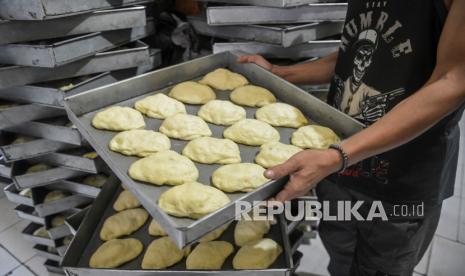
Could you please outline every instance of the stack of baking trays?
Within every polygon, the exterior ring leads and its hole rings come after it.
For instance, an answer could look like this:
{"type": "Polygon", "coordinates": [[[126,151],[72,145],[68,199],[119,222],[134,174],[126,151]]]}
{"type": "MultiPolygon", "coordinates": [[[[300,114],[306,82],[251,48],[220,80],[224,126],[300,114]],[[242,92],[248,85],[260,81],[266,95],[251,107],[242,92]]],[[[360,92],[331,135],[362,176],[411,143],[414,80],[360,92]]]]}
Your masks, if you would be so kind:
{"type": "Polygon", "coordinates": [[[18,216],[31,222],[23,231],[24,238],[35,242],[34,249],[47,259],[45,265],[50,271],[62,272],[59,264],[71,237],[70,229],[64,225],[64,218],[81,210],[91,203],[107,180],[110,171],[69,120],[63,107],[63,99],[90,89],[111,83],[149,71],[162,63],[159,50],[150,48],[140,40],[155,33],[154,21],[148,14],[148,7],[141,4],[151,4],[150,0],[130,0],[118,1],[96,0],[20,0],[16,1],[0,0],[0,79],[0,176],[2,181],[10,184],[4,189],[8,199],[18,204],[16,210],[18,216]]]}
{"type": "MultiPolygon", "coordinates": [[[[229,165],[216,161],[201,160],[213,156],[229,159],[229,149],[236,147],[241,159],[230,162],[259,163],[257,154],[265,148],[240,139],[245,136],[250,141],[267,133],[272,133],[273,143],[298,144],[297,133],[306,129],[319,129],[315,124],[331,132],[331,137],[345,138],[364,128],[361,124],[302,90],[254,64],[239,64],[235,61],[243,52],[227,51],[179,64],[65,98],[65,108],[70,119],[119,180],[111,178],[86,215],[79,214],[77,220],[84,219],[80,226],[74,228],[76,234],[61,263],[68,275],[212,275],[290,275],[297,267],[301,255],[297,250],[305,236],[301,231],[302,217],[292,222],[279,215],[266,230],[256,225],[249,228],[256,240],[240,243],[240,222],[235,221],[241,214],[248,213],[256,204],[276,194],[288,182],[286,177],[271,181],[263,180],[253,170],[245,173],[240,169],[221,175],[216,173],[229,165]],[[262,126],[267,124],[253,119],[258,114],[257,107],[247,105],[263,96],[267,100],[262,108],[282,106],[293,106],[301,111],[302,128],[267,125],[266,131],[259,127],[237,132],[229,130],[250,122],[262,126]],[[244,116],[231,126],[225,126],[202,115],[200,111],[206,106],[220,102],[230,105],[229,99],[240,106],[244,116]],[[131,141],[130,134],[171,137],[147,143],[137,140],[131,141]],[[257,86],[245,94],[251,96],[243,101],[233,95],[242,94],[225,87],[231,85],[240,90],[251,89],[246,84],[257,86]],[[203,149],[185,150],[191,145],[204,140],[203,149]],[[257,175],[260,183],[241,189],[237,188],[255,181],[253,175],[257,175]],[[177,118],[192,119],[191,124],[176,122],[177,118]],[[199,88],[199,79],[213,88],[199,88]],[[220,243],[205,243],[213,235],[220,243]],[[233,145],[213,146],[220,140],[233,145]],[[215,176],[226,180],[223,185],[215,180],[215,176]],[[123,113],[127,114],[124,120],[117,119],[123,113]],[[222,140],[223,135],[236,142],[222,140]],[[187,85],[188,90],[176,89],[187,85]],[[193,138],[194,132],[203,137],[193,138]],[[194,116],[198,114],[208,122],[194,116]],[[161,107],[157,101],[165,101],[161,107]],[[156,152],[163,146],[165,151],[156,152]],[[201,96],[191,97],[198,92],[201,96]],[[196,133],[200,128],[203,134],[196,133]],[[146,149],[156,153],[149,154],[146,149]]],[[[210,114],[214,117],[225,113],[220,109],[210,114]]],[[[70,220],[69,225],[80,225],[70,220]]]]}

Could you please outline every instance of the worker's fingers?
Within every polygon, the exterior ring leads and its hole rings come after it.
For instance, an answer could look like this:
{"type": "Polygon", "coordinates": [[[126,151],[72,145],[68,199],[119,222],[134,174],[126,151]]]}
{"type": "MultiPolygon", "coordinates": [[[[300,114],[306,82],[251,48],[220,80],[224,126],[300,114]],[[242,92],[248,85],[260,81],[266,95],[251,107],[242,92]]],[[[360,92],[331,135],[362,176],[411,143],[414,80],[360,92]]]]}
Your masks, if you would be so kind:
{"type": "Polygon", "coordinates": [[[305,195],[305,194],[308,189],[304,179],[302,177],[296,176],[291,176],[290,180],[282,190],[276,195],[275,200],[279,202],[284,202],[305,195]]]}
{"type": "Polygon", "coordinates": [[[256,60],[256,56],[252,55],[243,55],[245,56],[240,56],[237,60],[238,63],[248,63],[255,62],[256,60]]]}
{"type": "Polygon", "coordinates": [[[289,175],[297,170],[299,166],[298,161],[294,158],[290,158],[289,160],[284,163],[280,165],[275,166],[266,170],[264,174],[265,177],[269,179],[277,179],[284,176],[289,175]]]}

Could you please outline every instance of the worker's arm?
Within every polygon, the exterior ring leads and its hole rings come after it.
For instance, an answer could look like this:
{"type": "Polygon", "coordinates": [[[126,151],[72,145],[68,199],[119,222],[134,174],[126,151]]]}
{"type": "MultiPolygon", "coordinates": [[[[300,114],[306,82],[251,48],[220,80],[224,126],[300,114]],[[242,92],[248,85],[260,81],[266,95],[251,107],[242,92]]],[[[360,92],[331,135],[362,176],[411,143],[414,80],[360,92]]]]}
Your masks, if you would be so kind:
{"type": "Polygon", "coordinates": [[[329,83],[334,74],[335,66],[338,54],[334,53],[322,58],[311,62],[288,66],[279,66],[271,64],[261,56],[257,55],[249,55],[241,56],[237,61],[241,63],[254,63],[293,83],[302,84],[311,84],[315,85],[329,83]]]}
{"type": "MultiPolygon", "coordinates": [[[[377,122],[355,135],[342,142],[343,149],[348,153],[350,164],[356,163],[362,160],[400,146],[417,137],[429,129],[443,118],[461,106],[465,101],[465,0],[453,0],[440,40],[437,57],[437,65],[429,81],[418,91],[399,104],[377,122]]],[[[269,178],[277,178],[290,174],[290,181],[276,197],[278,201],[288,200],[302,195],[328,175],[335,172],[341,165],[341,159],[337,151],[330,149],[321,151],[308,150],[300,152],[285,163],[267,170],[264,174],[269,178]]]]}

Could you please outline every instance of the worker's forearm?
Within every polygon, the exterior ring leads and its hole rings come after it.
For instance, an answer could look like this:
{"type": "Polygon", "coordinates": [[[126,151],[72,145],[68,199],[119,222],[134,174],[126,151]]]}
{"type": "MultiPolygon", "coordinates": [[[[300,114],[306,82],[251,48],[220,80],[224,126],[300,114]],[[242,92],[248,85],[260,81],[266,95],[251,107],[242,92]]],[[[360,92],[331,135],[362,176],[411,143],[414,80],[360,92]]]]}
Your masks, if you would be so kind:
{"type": "Polygon", "coordinates": [[[367,158],[384,152],[390,150],[410,141],[423,133],[443,118],[455,110],[465,102],[465,85],[464,83],[465,71],[463,68],[451,71],[439,79],[429,84],[416,93],[399,104],[375,124],[346,140],[341,144],[350,157],[350,165],[367,158]]]}
{"type": "Polygon", "coordinates": [[[334,73],[338,53],[336,52],[325,57],[312,62],[307,63],[288,66],[275,66],[272,68],[272,72],[281,77],[293,83],[302,84],[311,84],[315,85],[329,83],[334,73]]]}

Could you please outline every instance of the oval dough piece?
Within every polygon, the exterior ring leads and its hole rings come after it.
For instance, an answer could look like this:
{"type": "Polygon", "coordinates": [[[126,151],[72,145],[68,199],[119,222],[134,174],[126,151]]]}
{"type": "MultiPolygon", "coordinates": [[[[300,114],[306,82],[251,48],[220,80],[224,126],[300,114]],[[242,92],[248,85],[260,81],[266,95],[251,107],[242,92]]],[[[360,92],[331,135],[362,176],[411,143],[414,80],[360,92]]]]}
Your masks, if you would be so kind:
{"type": "Polygon", "coordinates": [[[58,190],[54,190],[46,194],[45,199],[44,197],[43,203],[45,203],[53,201],[62,199],[68,196],[69,194],[69,193],[62,191],[58,190]]]}
{"type": "Polygon", "coordinates": [[[269,181],[264,175],[265,169],[260,166],[256,164],[250,163],[242,163],[238,164],[231,164],[223,166],[214,171],[212,175],[212,184],[219,189],[225,192],[249,192],[262,185],[269,181]]]}
{"type": "Polygon", "coordinates": [[[171,266],[181,261],[184,256],[189,254],[190,251],[189,246],[183,250],[178,248],[174,242],[168,237],[163,237],[153,241],[148,247],[142,261],[142,269],[163,269],[171,266]]]}
{"type": "Polygon", "coordinates": [[[149,96],[135,103],[135,108],[141,112],[149,117],[160,119],[164,119],[179,113],[186,114],[186,109],[184,104],[175,99],[169,97],[161,93],[151,96],[149,96]]]}
{"type": "Polygon", "coordinates": [[[232,254],[235,248],[229,242],[223,241],[210,241],[208,242],[203,242],[199,243],[189,255],[186,260],[186,269],[213,270],[220,270],[228,256],[232,254]]]}
{"type": "Polygon", "coordinates": [[[278,142],[271,142],[265,144],[261,146],[261,149],[255,159],[255,162],[265,168],[268,168],[279,165],[287,161],[290,157],[303,150],[298,147],[293,145],[289,145],[278,142]]]}
{"type": "Polygon", "coordinates": [[[197,219],[209,214],[219,209],[228,204],[230,200],[226,194],[216,188],[195,182],[191,182],[178,186],[172,188],[165,192],[160,196],[158,204],[160,208],[170,215],[181,217],[187,217],[197,219]]]}
{"type": "Polygon", "coordinates": [[[247,145],[256,146],[260,146],[268,142],[279,141],[280,139],[280,135],[278,131],[268,124],[264,122],[253,119],[246,119],[241,121],[240,121],[229,127],[224,131],[224,137],[239,143],[247,145]]]}
{"type": "Polygon", "coordinates": [[[292,134],[291,141],[293,145],[303,148],[316,149],[328,149],[329,145],[334,144],[340,142],[339,137],[329,128],[317,125],[309,125],[300,128],[292,134]]]}
{"type": "Polygon", "coordinates": [[[107,241],[100,246],[93,254],[90,259],[89,266],[92,268],[115,268],[120,266],[136,258],[141,253],[143,249],[143,245],[139,240],[132,238],[125,239],[115,239],[107,241]]]}
{"type": "Polygon", "coordinates": [[[267,269],[274,263],[277,258],[282,252],[282,247],[271,239],[265,238],[248,244],[240,248],[237,253],[234,257],[233,262],[233,269],[267,269]]]}
{"type": "Polygon", "coordinates": [[[19,194],[20,195],[25,197],[32,198],[32,190],[31,188],[27,188],[25,189],[20,191],[19,194]]]}
{"type": "Polygon", "coordinates": [[[256,117],[258,120],[266,122],[273,126],[284,127],[297,128],[308,124],[308,121],[300,110],[288,104],[282,103],[275,103],[264,106],[258,109],[256,113],[256,117]]]}
{"type": "Polygon", "coordinates": [[[218,228],[207,234],[200,239],[199,238],[199,242],[207,242],[212,241],[217,239],[224,233],[231,223],[228,223],[218,228]]]}
{"type": "Polygon", "coordinates": [[[139,160],[132,164],[129,169],[129,176],[133,179],[158,185],[179,185],[197,180],[199,176],[199,172],[194,163],[188,158],[173,151],[162,151],[139,160]]]}
{"type": "Polygon", "coordinates": [[[43,163],[40,163],[38,164],[30,166],[26,171],[26,174],[30,173],[34,173],[43,171],[47,170],[51,168],[52,167],[47,164],[43,163]]]}
{"type": "Polygon", "coordinates": [[[192,140],[204,136],[211,136],[212,133],[208,125],[204,120],[197,116],[186,114],[176,114],[176,115],[166,118],[160,127],[160,132],[164,133],[169,137],[184,140],[192,140]]]}
{"type": "Polygon", "coordinates": [[[239,220],[236,225],[234,232],[234,236],[235,242],[237,246],[243,246],[248,243],[254,241],[262,239],[264,235],[268,233],[270,229],[270,222],[266,220],[239,220]]]}
{"type": "Polygon", "coordinates": [[[116,211],[123,211],[123,210],[136,208],[141,206],[141,205],[138,199],[130,192],[126,190],[123,190],[119,195],[117,199],[114,203],[113,208],[116,211]]]}
{"type": "Polygon", "coordinates": [[[254,107],[262,107],[269,104],[277,102],[275,96],[268,90],[262,87],[251,85],[240,87],[236,89],[231,93],[230,98],[234,103],[245,106],[254,107]]]}
{"type": "Polygon", "coordinates": [[[206,104],[201,107],[197,115],[208,122],[218,125],[231,125],[237,122],[246,118],[246,113],[245,109],[229,101],[217,100],[212,100],[206,104]]]}
{"type": "Polygon", "coordinates": [[[192,81],[187,81],[177,85],[170,91],[169,96],[180,101],[184,103],[191,104],[204,104],[212,100],[216,99],[216,94],[209,86],[192,81]]]}
{"type": "Polygon", "coordinates": [[[33,236],[41,237],[49,239],[50,237],[47,230],[46,231],[45,226],[43,226],[37,229],[33,232],[33,236]]]}
{"type": "Polygon", "coordinates": [[[210,137],[203,137],[192,140],[183,148],[182,155],[186,156],[192,160],[200,163],[209,164],[226,164],[239,163],[241,159],[239,148],[237,144],[232,141],[228,139],[222,139],[210,137]]]}
{"type": "Polygon", "coordinates": [[[65,221],[65,217],[61,215],[57,215],[52,218],[51,223],[52,228],[58,227],[64,225],[65,221]]]}
{"type": "Polygon", "coordinates": [[[114,239],[118,238],[122,236],[128,235],[134,232],[144,225],[145,222],[148,218],[148,213],[144,209],[138,208],[136,209],[131,209],[122,211],[111,216],[106,219],[104,223],[100,232],[100,238],[105,241],[114,239]]]}
{"type": "Polygon", "coordinates": [[[93,151],[89,152],[88,152],[82,155],[82,157],[90,159],[96,159],[98,156],[97,152],[93,151]]]}
{"type": "Polygon", "coordinates": [[[113,151],[122,153],[122,154],[131,156],[133,155],[141,157],[145,157],[152,154],[160,151],[169,150],[171,146],[169,138],[165,135],[161,133],[149,130],[131,130],[119,133],[113,137],[109,144],[109,148],[113,151]]]}
{"type": "Polygon", "coordinates": [[[216,89],[223,90],[232,90],[239,87],[246,85],[250,82],[243,76],[237,73],[231,72],[230,70],[223,68],[219,68],[207,74],[203,79],[198,82],[202,84],[208,85],[216,89]]]}
{"type": "Polygon", "coordinates": [[[106,182],[108,178],[106,175],[100,174],[94,174],[96,175],[91,175],[84,178],[82,182],[84,184],[99,188],[101,188],[106,182]]]}
{"type": "Polygon", "coordinates": [[[92,124],[95,128],[100,129],[114,131],[122,131],[134,129],[140,129],[145,127],[145,122],[142,114],[138,111],[129,107],[114,106],[97,113],[92,120],[92,124]]]}
{"type": "Polygon", "coordinates": [[[152,220],[149,226],[148,231],[150,235],[155,236],[166,236],[167,234],[156,221],[152,219],[152,220]]]}

